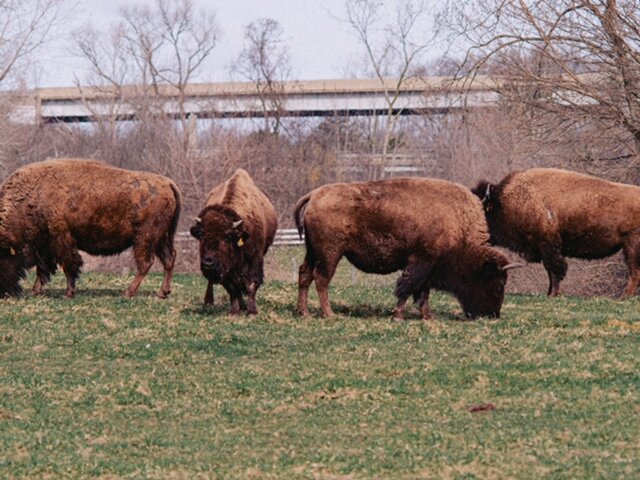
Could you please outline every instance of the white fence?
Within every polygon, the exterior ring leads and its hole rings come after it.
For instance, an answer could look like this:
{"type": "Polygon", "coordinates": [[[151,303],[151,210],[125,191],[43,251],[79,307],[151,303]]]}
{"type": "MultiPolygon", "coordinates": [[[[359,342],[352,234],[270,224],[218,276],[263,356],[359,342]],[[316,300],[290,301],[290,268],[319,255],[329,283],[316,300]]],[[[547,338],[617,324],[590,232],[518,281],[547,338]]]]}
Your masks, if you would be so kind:
{"type": "MultiPolygon", "coordinates": [[[[297,230],[298,229],[278,229],[275,236],[274,240],[273,245],[278,246],[299,246],[304,244],[304,235],[302,239],[301,239],[297,230]]],[[[189,232],[178,232],[177,237],[181,239],[188,238],[192,238],[189,232]]]]}

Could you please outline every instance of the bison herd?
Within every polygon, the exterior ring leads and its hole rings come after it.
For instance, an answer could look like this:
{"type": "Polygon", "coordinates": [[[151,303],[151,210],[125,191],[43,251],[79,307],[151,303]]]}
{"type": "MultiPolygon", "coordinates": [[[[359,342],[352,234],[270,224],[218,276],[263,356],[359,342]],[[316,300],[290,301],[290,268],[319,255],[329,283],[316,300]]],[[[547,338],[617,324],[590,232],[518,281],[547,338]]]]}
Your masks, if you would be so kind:
{"type": "MultiPolygon", "coordinates": [[[[494,245],[513,250],[530,262],[541,262],[549,275],[549,295],[555,296],[567,271],[566,257],[601,259],[622,249],[630,275],[623,296],[635,295],[640,279],[640,187],[607,181],[593,176],[558,169],[536,168],[509,174],[498,185],[482,181],[472,190],[453,182],[424,178],[398,178],[379,181],[324,185],[301,197],[294,209],[294,221],[306,244],[306,254],[299,271],[298,313],[308,315],[308,287],[315,282],[323,316],[333,315],[327,290],[340,259],[344,256],[358,269],[371,273],[385,274],[402,270],[395,287],[397,302],[392,318],[402,320],[406,301],[411,297],[419,306],[424,319],[430,319],[429,296],[431,289],[447,291],[456,296],[467,318],[499,317],[509,270],[522,265],[511,263],[494,245]]],[[[164,278],[157,297],[168,297],[176,255],[174,240],[181,208],[181,195],[174,181],[156,174],[124,170],[90,160],[60,159],[31,164],[14,172],[0,186],[0,297],[20,295],[20,282],[29,268],[37,267],[33,293],[39,294],[59,265],[67,279],[66,297],[73,297],[82,262],[79,250],[95,255],[113,255],[131,247],[138,272],[123,295],[133,297],[157,256],[164,267],[164,278]]],[[[230,313],[257,314],[256,293],[264,280],[263,261],[276,233],[277,217],[274,206],[243,169],[238,169],[227,181],[213,188],[189,231],[199,242],[200,268],[207,281],[204,304],[213,304],[213,284],[221,284],[229,294],[230,313]]]]}

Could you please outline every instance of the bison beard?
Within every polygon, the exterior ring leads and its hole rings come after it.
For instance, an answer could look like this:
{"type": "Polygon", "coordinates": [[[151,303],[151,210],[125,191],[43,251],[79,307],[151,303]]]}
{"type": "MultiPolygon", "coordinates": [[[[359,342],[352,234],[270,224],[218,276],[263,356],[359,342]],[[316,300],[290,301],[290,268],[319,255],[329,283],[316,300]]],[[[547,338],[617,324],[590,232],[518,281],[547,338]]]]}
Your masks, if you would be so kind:
{"type": "Polygon", "coordinates": [[[332,316],[328,295],[328,286],[343,255],[354,265],[364,272],[385,274],[402,269],[395,290],[398,301],[393,315],[394,319],[403,319],[406,300],[411,296],[419,305],[424,319],[430,318],[429,293],[432,288],[451,292],[458,298],[466,316],[472,319],[480,316],[499,317],[509,268],[513,268],[502,254],[487,245],[488,233],[480,203],[465,187],[447,182],[429,179],[402,178],[376,182],[326,185],[311,192],[299,200],[294,211],[294,219],[300,232],[305,232],[306,255],[299,271],[298,312],[303,315],[308,314],[308,289],[315,280],[323,316],[332,316]]]}
{"type": "Polygon", "coordinates": [[[166,274],[157,296],[164,298],[169,294],[175,255],[173,244],[180,208],[180,194],[175,184],[167,178],[144,172],[133,172],[109,166],[99,162],[79,159],[60,159],[31,164],[18,170],[8,177],[0,188],[0,296],[14,296],[21,292],[19,283],[26,269],[36,266],[36,280],[33,287],[34,295],[39,293],[60,264],[67,279],[66,297],[75,296],[75,285],[83,263],[79,250],[95,255],[113,255],[132,246],[138,272],[124,295],[134,296],[152,264],[154,255],[161,260],[166,274]]]}

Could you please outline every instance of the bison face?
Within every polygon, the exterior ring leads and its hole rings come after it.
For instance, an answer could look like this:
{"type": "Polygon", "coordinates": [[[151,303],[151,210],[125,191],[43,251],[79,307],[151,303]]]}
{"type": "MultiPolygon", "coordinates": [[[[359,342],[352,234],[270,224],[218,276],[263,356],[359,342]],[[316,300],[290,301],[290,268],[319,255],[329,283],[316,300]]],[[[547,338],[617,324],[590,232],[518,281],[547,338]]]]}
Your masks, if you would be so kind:
{"type": "Polygon", "coordinates": [[[0,298],[19,295],[21,292],[20,281],[25,275],[25,270],[24,261],[21,255],[13,249],[13,247],[0,246],[0,298]]]}
{"type": "Polygon", "coordinates": [[[495,256],[486,259],[470,271],[470,275],[463,288],[459,291],[457,296],[467,318],[474,319],[478,317],[484,317],[499,318],[504,296],[505,287],[507,280],[507,271],[516,265],[509,265],[505,257],[496,252],[495,256]]]}
{"type": "Polygon", "coordinates": [[[215,283],[221,283],[224,278],[242,262],[245,246],[249,236],[240,217],[231,209],[217,205],[203,210],[190,230],[191,235],[200,241],[200,265],[203,275],[215,283]]]}

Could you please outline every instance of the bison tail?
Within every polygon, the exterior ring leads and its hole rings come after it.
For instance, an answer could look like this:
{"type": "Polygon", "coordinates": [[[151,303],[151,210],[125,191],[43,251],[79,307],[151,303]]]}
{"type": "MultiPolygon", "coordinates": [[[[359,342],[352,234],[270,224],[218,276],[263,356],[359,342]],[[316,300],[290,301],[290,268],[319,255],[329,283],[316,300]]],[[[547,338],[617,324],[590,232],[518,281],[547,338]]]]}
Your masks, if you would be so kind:
{"type": "Polygon", "coordinates": [[[311,196],[311,192],[310,192],[298,200],[295,206],[294,213],[294,217],[295,223],[301,240],[304,230],[303,219],[304,215],[304,211],[309,201],[311,196]]]}
{"type": "Polygon", "coordinates": [[[182,197],[181,193],[179,189],[175,183],[171,182],[171,188],[173,192],[176,203],[176,207],[168,233],[168,237],[172,244],[173,244],[174,239],[178,226],[179,219],[182,207],[182,197]]]}

